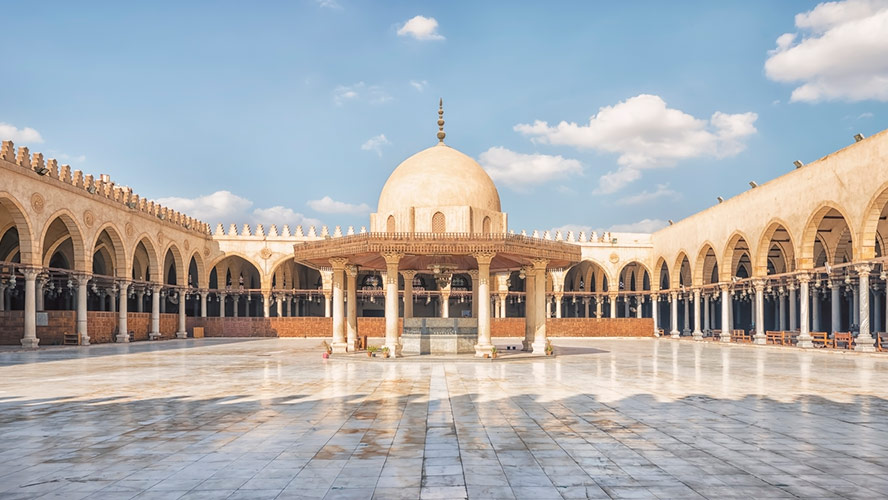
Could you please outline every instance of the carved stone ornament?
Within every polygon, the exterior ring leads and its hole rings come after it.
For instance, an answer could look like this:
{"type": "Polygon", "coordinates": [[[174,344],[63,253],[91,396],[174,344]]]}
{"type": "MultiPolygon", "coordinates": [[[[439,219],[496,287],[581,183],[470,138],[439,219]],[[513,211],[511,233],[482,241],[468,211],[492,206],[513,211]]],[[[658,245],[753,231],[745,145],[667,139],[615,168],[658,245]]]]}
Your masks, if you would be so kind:
{"type": "Polygon", "coordinates": [[[83,215],[83,220],[85,224],[87,227],[91,227],[94,225],[95,221],[95,216],[92,211],[88,210],[86,210],[83,215]]]}
{"type": "Polygon", "coordinates": [[[190,250],[190,241],[186,239],[183,244],[186,251],[190,250]]]}
{"type": "Polygon", "coordinates": [[[162,246],[164,244],[165,238],[165,237],[162,231],[158,231],[157,235],[158,245],[162,246]]]}
{"type": "Polygon", "coordinates": [[[261,258],[266,260],[270,258],[271,257],[273,253],[272,252],[269,248],[265,247],[260,252],[260,256],[261,258]]]}
{"type": "Polygon", "coordinates": [[[132,237],[134,234],[135,229],[132,223],[126,223],[125,228],[125,233],[127,237],[132,237]]]}
{"type": "Polygon", "coordinates": [[[611,253],[609,257],[610,262],[614,264],[618,263],[620,259],[618,254],[614,252],[615,253],[611,253]]]}
{"type": "Polygon", "coordinates": [[[203,251],[203,255],[206,257],[208,257],[210,254],[210,250],[208,247],[204,247],[203,251]]]}
{"type": "Polygon", "coordinates": [[[31,200],[31,205],[33,210],[37,213],[42,213],[44,209],[45,205],[45,201],[42,195],[38,193],[33,193],[31,200]]]}

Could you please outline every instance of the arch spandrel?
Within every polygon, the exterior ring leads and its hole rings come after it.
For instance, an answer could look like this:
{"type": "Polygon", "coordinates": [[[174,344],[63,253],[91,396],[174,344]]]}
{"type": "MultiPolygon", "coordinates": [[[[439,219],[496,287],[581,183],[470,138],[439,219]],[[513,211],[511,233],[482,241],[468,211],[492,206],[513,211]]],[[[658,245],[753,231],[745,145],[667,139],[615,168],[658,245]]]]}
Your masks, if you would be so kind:
{"type": "Polygon", "coordinates": [[[711,273],[712,267],[708,266],[707,258],[711,256],[715,261],[714,266],[720,268],[719,264],[718,255],[713,244],[709,240],[705,240],[698,252],[692,268],[693,270],[692,281],[691,279],[692,286],[701,286],[706,284],[707,269],[711,273]]]}
{"type": "Polygon", "coordinates": [[[21,264],[37,265],[41,265],[41,258],[40,253],[37,249],[35,241],[35,232],[33,224],[24,207],[10,194],[6,192],[0,192],[0,206],[8,212],[18,232],[20,260],[21,264]]]}
{"type": "MultiPolygon", "coordinates": [[[[888,204],[888,181],[878,188],[868,202],[865,209],[861,226],[858,232],[859,239],[855,240],[856,252],[859,259],[870,259],[876,257],[875,248],[876,239],[879,239],[878,228],[881,215],[888,204]]],[[[884,257],[886,250],[882,246],[882,254],[884,257]]]]}
{"type": "Polygon", "coordinates": [[[808,219],[800,241],[798,251],[797,268],[801,270],[809,270],[814,268],[815,261],[814,248],[818,235],[818,230],[824,218],[830,211],[834,210],[839,213],[843,219],[849,231],[852,245],[852,259],[857,261],[858,257],[855,253],[859,251],[858,239],[850,219],[847,211],[838,203],[831,201],[826,201],[819,204],[808,219]]]}
{"type": "Polygon", "coordinates": [[[98,227],[91,239],[92,243],[88,253],[91,257],[95,252],[102,234],[106,233],[110,239],[113,252],[114,262],[114,277],[125,279],[129,277],[131,270],[132,262],[128,257],[128,253],[125,247],[125,242],[120,232],[112,222],[107,222],[98,227]]]}

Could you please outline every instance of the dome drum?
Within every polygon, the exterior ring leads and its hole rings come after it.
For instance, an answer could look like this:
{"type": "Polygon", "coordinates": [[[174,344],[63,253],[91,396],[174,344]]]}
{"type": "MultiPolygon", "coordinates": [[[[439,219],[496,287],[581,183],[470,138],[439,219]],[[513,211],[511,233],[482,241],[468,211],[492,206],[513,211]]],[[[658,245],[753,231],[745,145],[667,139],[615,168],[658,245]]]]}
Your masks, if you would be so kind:
{"type": "Polygon", "coordinates": [[[450,233],[483,234],[505,233],[507,226],[507,213],[466,206],[440,206],[438,207],[411,207],[384,213],[377,213],[371,214],[371,232],[400,233],[450,233]]]}

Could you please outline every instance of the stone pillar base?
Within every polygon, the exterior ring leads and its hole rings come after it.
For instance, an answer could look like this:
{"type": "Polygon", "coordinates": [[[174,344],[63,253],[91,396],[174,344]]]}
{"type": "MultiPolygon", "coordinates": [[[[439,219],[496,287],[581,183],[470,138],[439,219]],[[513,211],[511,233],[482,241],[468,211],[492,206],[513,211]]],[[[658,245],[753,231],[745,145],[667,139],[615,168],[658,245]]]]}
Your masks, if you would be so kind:
{"type": "Polygon", "coordinates": [[[797,339],[797,347],[804,348],[814,348],[813,342],[813,338],[809,335],[804,336],[800,335],[797,339]]]}
{"type": "Polygon", "coordinates": [[[672,330],[670,333],[671,338],[677,339],[680,338],[680,331],[676,330],[672,330]]]}
{"type": "Polygon", "coordinates": [[[391,358],[402,357],[402,351],[400,343],[393,344],[385,344],[385,346],[389,348],[389,355],[391,358]]]}
{"type": "Polygon", "coordinates": [[[344,354],[348,352],[348,343],[344,342],[341,343],[333,342],[331,344],[332,354],[344,354]]]}
{"type": "Polygon", "coordinates": [[[158,332],[150,332],[149,335],[149,340],[157,340],[162,338],[162,334],[158,332]]]}
{"type": "Polygon", "coordinates": [[[115,341],[118,343],[128,343],[129,341],[129,335],[127,334],[119,334],[115,337],[115,341]]]}
{"type": "Polygon", "coordinates": [[[475,357],[483,357],[486,353],[487,355],[491,354],[491,350],[494,346],[491,344],[477,344],[474,346],[475,352],[475,357]]]}
{"type": "Polygon", "coordinates": [[[547,342],[543,341],[541,342],[535,342],[531,344],[532,350],[532,354],[535,356],[546,356],[546,350],[547,342]]]}
{"type": "Polygon", "coordinates": [[[766,345],[767,343],[767,338],[764,336],[755,335],[757,336],[754,336],[753,343],[757,345],[766,345]]]}
{"type": "Polygon", "coordinates": [[[720,342],[726,343],[730,343],[731,341],[731,334],[728,332],[723,331],[719,334],[719,338],[720,342]]]}
{"type": "Polygon", "coordinates": [[[357,350],[356,347],[356,340],[348,340],[350,341],[346,341],[345,346],[346,344],[346,352],[354,352],[357,350]]]}
{"type": "Polygon", "coordinates": [[[181,332],[176,332],[176,338],[179,339],[186,339],[187,337],[187,332],[185,331],[179,331],[181,332]]]}
{"type": "Polygon", "coordinates": [[[23,348],[37,348],[39,343],[39,339],[37,338],[23,338],[22,337],[21,342],[23,348]]]}
{"type": "Polygon", "coordinates": [[[875,352],[874,340],[872,336],[867,335],[866,337],[859,336],[855,341],[855,346],[854,350],[860,352],[875,352]]]}
{"type": "Polygon", "coordinates": [[[702,341],[703,339],[703,332],[701,331],[695,331],[692,333],[694,341],[702,341]]]}
{"type": "Polygon", "coordinates": [[[80,339],[80,345],[85,346],[91,345],[90,344],[90,337],[88,336],[81,336],[80,339]]]}

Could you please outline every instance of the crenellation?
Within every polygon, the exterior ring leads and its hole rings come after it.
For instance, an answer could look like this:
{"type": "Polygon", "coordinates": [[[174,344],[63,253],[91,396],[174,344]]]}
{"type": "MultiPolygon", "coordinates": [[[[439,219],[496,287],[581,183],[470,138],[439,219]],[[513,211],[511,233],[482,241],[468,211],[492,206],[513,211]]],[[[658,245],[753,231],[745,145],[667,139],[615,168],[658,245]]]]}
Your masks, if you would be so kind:
{"type": "Polygon", "coordinates": [[[256,236],[265,236],[263,224],[257,224],[256,230],[255,233],[256,236]]]}
{"type": "Polygon", "coordinates": [[[316,237],[317,235],[315,227],[313,225],[309,227],[308,237],[316,237]]]}
{"type": "Polygon", "coordinates": [[[331,236],[329,234],[328,227],[325,225],[323,225],[321,229],[321,237],[327,237],[331,236]]]}
{"type": "Polygon", "coordinates": [[[224,236],[224,227],[222,223],[217,223],[214,235],[219,236],[224,236]]]}
{"type": "Polygon", "coordinates": [[[245,223],[242,228],[241,235],[242,236],[250,236],[252,235],[250,225],[245,223]]]}
{"type": "Polygon", "coordinates": [[[334,230],[333,237],[341,237],[342,235],[341,227],[337,225],[334,230]]]}
{"type": "Polygon", "coordinates": [[[568,231],[567,234],[566,240],[569,242],[576,242],[575,236],[573,232],[574,231],[568,231]]]}
{"type": "Polygon", "coordinates": [[[360,233],[361,234],[366,234],[367,232],[366,226],[361,226],[360,233]]]}
{"type": "Polygon", "coordinates": [[[38,172],[45,168],[44,159],[44,154],[37,152],[32,154],[31,165],[31,169],[38,172]]]}
{"type": "Polygon", "coordinates": [[[49,159],[46,165],[49,171],[48,174],[50,178],[59,179],[58,163],[56,159],[49,159]]]}
{"type": "Polygon", "coordinates": [[[69,184],[73,183],[71,168],[69,164],[64,164],[61,166],[60,179],[63,183],[69,184]]]}
{"type": "Polygon", "coordinates": [[[93,190],[91,193],[94,194],[98,191],[97,190],[96,182],[92,175],[85,175],[83,182],[83,188],[88,191],[93,190]]]}
{"type": "Polygon", "coordinates": [[[18,154],[16,158],[16,164],[21,167],[29,169],[30,167],[30,162],[29,149],[23,146],[18,148],[18,154]]]}
{"type": "Polygon", "coordinates": [[[0,147],[0,158],[9,162],[14,163],[15,161],[14,143],[10,140],[5,140],[0,147]]]}
{"type": "Polygon", "coordinates": [[[290,228],[288,224],[286,224],[283,226],[282,235],[284,237],[290,237],[291,235],[290,228]]]}
{"type": "Polygon", "coordinates": [[[563,236],[561,231],[559,230],[558,229],[555,233],[555,240],[558,241],[563,241],[563,236]]]}
{"type": "Polygon", "coordinates": [[[350,235],[355,235],[354,226],[348,226],[347,233],[345,234],[350,235]]]}
{"type": "Polygon", "coordinates": [[[275,224],[271,224],[269,228],[269,236],[272,237],[276,237],[278,236],[278,232],[277,228],[275,224]]]}

